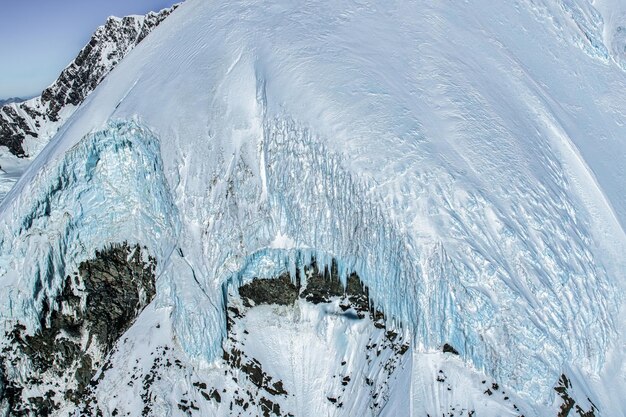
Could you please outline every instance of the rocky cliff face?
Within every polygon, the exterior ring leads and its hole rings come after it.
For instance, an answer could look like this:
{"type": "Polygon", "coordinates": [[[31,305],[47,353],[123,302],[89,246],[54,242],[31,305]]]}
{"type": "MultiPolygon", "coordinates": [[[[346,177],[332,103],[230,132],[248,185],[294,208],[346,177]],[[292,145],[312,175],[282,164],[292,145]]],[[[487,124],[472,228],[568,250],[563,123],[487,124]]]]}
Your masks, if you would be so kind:
{"type": "Polygon", "coordinates": [[[83,262],[75,273],[67,276],[61,293],[49,299],[44,283],[36,289],[37,295],[43,294],[43,310],[40,320],[40,328],[33,334],[27,334],[24,324],[15,323],[10,331],[6,332],[4,345],[0,354],[0,416],[38,416],[63,415],[62,408],[83,402],[86,390],[116,342],[129,327],[142,310],[151,302],[155,295],[155,260],[142,253],[142,247],[122,244],[97,252],[94,258],[83,262]]]}
{"type": "Polygon", "coordinates": [[[0,108],[0,146],[6,146],[11,154],[20,157],[33,157],[54,134],[61,125],[124,57],[172,12],[177,6],[156,13],[152,12],[144,16],[110,17],[104,25],[98,28],[87,45],[82,49],[74,61],[64,69],[57,80],[42,92],[41,96],[19,103],[6,104],[0,108]],[[29,140],[34,140],[36,144],[28,144],[29,140]]]}

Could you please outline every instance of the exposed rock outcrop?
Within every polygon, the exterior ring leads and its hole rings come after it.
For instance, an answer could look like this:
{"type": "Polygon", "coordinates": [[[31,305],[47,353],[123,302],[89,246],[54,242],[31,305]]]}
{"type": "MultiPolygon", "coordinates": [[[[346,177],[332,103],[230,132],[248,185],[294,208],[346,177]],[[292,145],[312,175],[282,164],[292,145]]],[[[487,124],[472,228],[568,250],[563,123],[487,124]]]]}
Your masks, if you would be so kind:
{"type": "Polygon", "coordinates": [[[66,277],[62,290],[52,299],[44,298],[40,320],[40,328],[33,334],[27,334],[25,326],[17,322],[6,336],[7,343],[3,348],[0,357],[0,408],[5,416],[49,416],[64,403],[79,404],[83,399],[85,391],[114,344],[155,296],[155,260],[144,255],[140,247],[123,244],[97,252],[94,258],[81,263],[77,272],[66,277]]]}
{"type": "Polygon", "coordinates": [[[239,294],[247,306],[262,304],[269,304],[290,305],[299,297],[314,304],[329,302],[332,298],[346,295],[350,303],[354,304],[361,310],[367,311],[369,307],[369,292],[356,273],[348,275],[346,287],[342,284],[338,272],[337,263],[333,261],[330,268],[326,267],[321,271],[314,260],[310,265],[304,266],[305,285],[298,269],[293,281],[289,273],[285,273],[276,278],[257,278],[239,288],[239,294]]]}
{"type": "Polygon", "coordinates": [[[256,279],[240,288],[239,293],[245,305],[249,307],[253,305],[264,304],[271,304],[288,305],[293,304],[297,298],[299,289],[296,285],[292,283],[289,274],[284,274],[279,277],[274,279],[256,279]]]}
{"type": "MultiPolygon", "coordinates": [[[[287,272],[275,278],[255,279],[239,287],[236,293],[230,289],[227,307],[228,333],[224,346],[223,360],[229,367],[225,372],[225,378],[229,378],[241,388],[227,394],[230,399],[228,406],[232,413],[248,413],[252,410],[265,417],[295,415],[289,408],[293,387],[289,386],[277,375],[272,373],[256,355],[254,346],[259,343],[252,337],[259,329],[246,327],[247,317],[260,306],[267,305],[275,306],[264,314],[276,314],[276,321],[283,319],[290,309],[309,308],[331,315],[337,324],[343,320],[354,323],[369,321],[368,336],[356,353],[366,368],[364,377],[343,357],[337,357],[334,366],[337,374],[321,376],[317,383],[327,377],[329,395],[324,398],[334,407],[342,408],[352,401],[351,394],[355,386],[368,392],[370,396],[359,399],[368,403],[368,407],[374,415],[383,408],[389,399],[389,384],[396,370],[401,366],[409,349],[409,342],[400,329],[389,326],[383,313],[374,307],[367,288],[356,273],[349,274],[343,281],[338,272],[337,263],[333,261],[330,267],[322,269],[314,261],[303,268],[304,276],[297,270],[294,278],[287,272]]],[[[277,359],[285,361],[285,366],[299,368],[293,357],[277,359]]],[[[294,337],[286,331],[284,338],[294,337]]],[[[354,363],[360,362],[353,357],[354,363]]]]}
{"type": "Polygon", "coordinates": [[[597,409],[587,397],[587,401],[591,404],[591,408],[589,410],[585,410],[578,404],[577,404],[575,399],[570,396],[569,390],[571,389],[572,385],[569,379],[566,375],[562,374],[556,387],[554,388],[557,393],[561,397],[562,403],[559,410],[558,417],[578,416],[579,417],[595,417],[597,409]]]}

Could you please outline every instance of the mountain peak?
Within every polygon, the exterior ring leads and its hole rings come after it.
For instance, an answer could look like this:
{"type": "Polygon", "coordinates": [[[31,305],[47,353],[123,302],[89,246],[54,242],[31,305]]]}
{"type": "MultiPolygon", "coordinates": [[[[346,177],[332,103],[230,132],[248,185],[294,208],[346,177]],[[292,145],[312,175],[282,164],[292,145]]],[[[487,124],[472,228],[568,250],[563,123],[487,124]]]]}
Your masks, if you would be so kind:
{"type": "Polygon", "coordinates": [[[118,63],[125,56],[172,12],[179,6],[175,5],[169,8],[143,15],[120,17],[109,17],[104,25],[98,27],[90,40],[71,63],[63,70],[56,81],[42,92],[41,96],[33,98],[13,108],[0,108],[0,146],[6,146],[13,155],[20,157],[34,157],[74,111],[118,63]]]}

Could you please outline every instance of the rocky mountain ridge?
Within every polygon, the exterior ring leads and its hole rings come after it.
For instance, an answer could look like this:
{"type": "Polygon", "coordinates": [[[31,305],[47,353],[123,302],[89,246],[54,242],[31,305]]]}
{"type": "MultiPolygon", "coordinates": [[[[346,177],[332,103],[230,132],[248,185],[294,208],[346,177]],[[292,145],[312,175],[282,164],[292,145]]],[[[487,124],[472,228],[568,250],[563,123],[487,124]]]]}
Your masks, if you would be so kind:
{"type": "Polygon", "coordinates": [[[104,25],[100,26],[74,60],[61,73],[58,79],[38,96],[23,102],[9,102],[0,107],[0,146],[6,146],[11,154],[21,158],[34,157],[52,137],[56,131],[85,99],[131,50],[138,44],[168,16],[176,9],[177,5],[157,12],[151,12],[144,16],[137,15],[122,17],[109,17],[104,25]]]}

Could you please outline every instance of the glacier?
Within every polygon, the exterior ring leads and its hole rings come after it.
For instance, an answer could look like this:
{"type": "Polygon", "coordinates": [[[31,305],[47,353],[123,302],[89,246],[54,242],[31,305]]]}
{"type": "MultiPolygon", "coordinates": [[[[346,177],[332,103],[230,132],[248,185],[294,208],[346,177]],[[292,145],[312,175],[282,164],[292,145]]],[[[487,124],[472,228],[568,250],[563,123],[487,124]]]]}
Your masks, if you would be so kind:
{"type": "Polygon", "coordinates": [[[288,2],[238,1],[225,3],[187,0],[121,61],[70,118],[0,204],[0,294],[2,319],[28,323],[30,332],[38,327],[41,300],[58,292],[65,273],[105,245],[124,241],[143,244],[157,260],[157,308],[171,310],[173,332],[187,355],[203,367],[220,357],[225,330],[225,290],[230,283],[302,268],[313,258],[328,266],[336,258],[341,272],[357,272],[369,289],[373,302],[393,321],[408,329],[417,351],[430,352],[450,341],[466,362],[538,405],[550,403],[558,377],[567,371],[606,416],[625,412],[624,311],[626,197],[622,191],[626,173],[625,72],[604,35],[600,14],[586,1],[545,1],[436,3],[416,2],[314,2],[299,6],[288,2]]]}
{"type": "Polygon", "coordinates": [[[0,244],[3,269],[3,305],[9,307],[1,313],[4,320],[16,320],[34,326],[39,326],[40,310],[43,297],[53,297],[60,288],[66,275],[77,268],[78,264],[99,249],[126,240],[142,242],[161,258],[169,256],[160,249],[172,251],[175,241],[178,217],[162,172],[158,142],[155,135],[131,122],[112,123],[106,131],[90,135],[68,153],[63,160],[53,166],[42,168],[37,174],[37,180],[19,191],[30,196],[24,203],[5,209],[0,244]]]}

